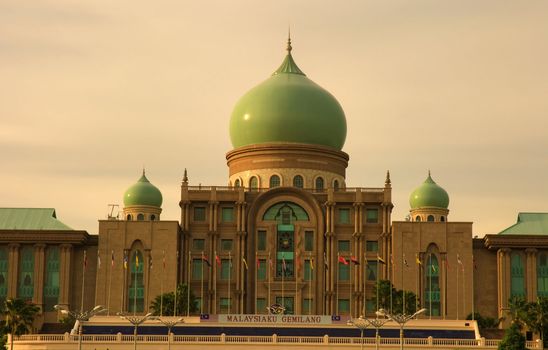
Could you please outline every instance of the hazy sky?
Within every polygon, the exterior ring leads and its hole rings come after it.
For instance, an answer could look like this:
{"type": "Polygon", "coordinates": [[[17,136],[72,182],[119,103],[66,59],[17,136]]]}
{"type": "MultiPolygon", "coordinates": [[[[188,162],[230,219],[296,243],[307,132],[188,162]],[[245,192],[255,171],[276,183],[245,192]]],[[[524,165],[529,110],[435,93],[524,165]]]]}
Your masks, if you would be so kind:
{"type": "Polygon", "coordinates": [[[164,193],[163,219],[179,220],[180,183],[185,166],[188,170],[191,184],[226,185],[229,176],[224,154],[231,149],[228,133],[229,116],[239,96],[269,76],[282,61],[289,22],[292,30],[294,58],[302,70],[313,80],[335,95],[347,113],[348,135],[343,150],[350,155],[347,186],[382,187],[387,168],[392,172],[394,220],[402,220],[409,211],[408,195],[432,171],[433,178],[450,193],[451,221],[474,221],[474,234],[496,233],[514,223],[519,211],[548,212],[548,1],[455,0],[409,1],[183,1],[73,0],[0,1],[0,207],[55,207],[59,218],[73,228],[97,232],[97,220],[107,217],[107,203],[121,203],[124,190],[138,179],[144,163],[149,179],[164,193]]]}

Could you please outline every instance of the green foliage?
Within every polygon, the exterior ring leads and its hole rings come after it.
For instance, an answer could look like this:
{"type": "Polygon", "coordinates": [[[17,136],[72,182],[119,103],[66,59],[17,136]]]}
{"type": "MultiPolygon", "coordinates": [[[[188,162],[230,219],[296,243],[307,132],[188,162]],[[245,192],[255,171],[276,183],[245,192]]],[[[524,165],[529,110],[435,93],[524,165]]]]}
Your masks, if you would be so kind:
{"type": "Polygon", "coordinates": [[[503,338],[501,342],[499,343],[498,350],[526,350],[526,341],[525,336],[521,333],[521,329],[517,323],[512,323],[512,325],[507,329],[503,338]]]}
{"type": "Polygon", "coordinates": [[[60,319],[60,323],[66,326],[67,326],[67,328],[71,329],[73,328],[76,321],[76,320],[73,316],[69,314],[69,315],[64,317],[60,319]]]}
{"type": "Polygon", "coordinates": [[[3,329],[0,335],[0,349],[5,350],[6,348],[7,338],[7,334],[6,334],[3,329]]]}
{"type": "MultiPolygon", "coordinates": [[[[474,319],[477,323],[480,330],[497,328],[500,322],[494,318],[490,317],[483,317],[480,313],[476,312],[474,314],[474,319]]],[[[467,317],[466,319],[468,320],[472,320],[472,313],[470,313],[467,317]]]]}
{"type": "MultiPolygon", "coordinates": [[[[154,315],[174,315],[174,295],[173,291],[162,295],[158,295],[151,303],[151,308],[154,315]],[[162,313],[160,313],[160,309],[162,309],[162,313]]],[[[186,284],[179,284],[177,287],[177,315],[186,315],[187,312],[188,288],[186,284]]],[[[197,311],[198,309],[196,298],[191,290],[190,295],[190,312],[191,314],[197,311]]]]}
{"type": "MultiPolygon", "coordinates": [[[[410,315],[417,311],[417,301],[416,294],[410,291],[396,290],[389,280],[380,280],[378,283],[379,308],[382,308],[394,314],[401,314],[403,309],[404,301],[404,293],[405,295],[405,314],[410,315]],[[392,303],[390,303],[391,292],[392,294],[392,303]]],[[[374,291],[374,298],[373,300],[376,305],[377,299],[377,285],[375,285],[374,291]]]]}
{"type": "Polygon", "coordinates": [[[508,304],[509,311],[512,318],[512,323],[516,324],[519,329],[522,330],[526,323],[527,316],[529,306],[523,297],[513,296],[515,297],[510,298],[508,304]]]}
{"type": "Polygon", "coordinates": [[[27,302],[21,299],[7,299],[5,302],[1,312],[3,320],[0,322],[0,326],[4,329],[4,332],[12,335],[10,347],[13,350],[13,337],[28,333],[32,330],[32,326],[35,316],[39,312],[39,308],[34,304],[30,302],[27,302]]]}

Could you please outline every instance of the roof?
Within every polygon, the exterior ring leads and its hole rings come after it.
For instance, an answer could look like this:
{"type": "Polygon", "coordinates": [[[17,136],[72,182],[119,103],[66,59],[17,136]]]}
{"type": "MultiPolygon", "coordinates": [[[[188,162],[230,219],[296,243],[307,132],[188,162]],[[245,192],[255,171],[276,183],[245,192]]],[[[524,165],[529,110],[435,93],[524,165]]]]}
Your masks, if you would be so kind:
{"type": "Polygon", "coordinates": [[[510,234],[533,235],[548,235],[548,213],[519,213],[518,216],[517,223],[511,226],[500,232],[498,234],[510,234]]]}
{"type": "Polygon", "coordinates": [[[0,230],[74,230],[60,221],[56,217],[56,213],[54,208],[0,208],[0,230]]]}

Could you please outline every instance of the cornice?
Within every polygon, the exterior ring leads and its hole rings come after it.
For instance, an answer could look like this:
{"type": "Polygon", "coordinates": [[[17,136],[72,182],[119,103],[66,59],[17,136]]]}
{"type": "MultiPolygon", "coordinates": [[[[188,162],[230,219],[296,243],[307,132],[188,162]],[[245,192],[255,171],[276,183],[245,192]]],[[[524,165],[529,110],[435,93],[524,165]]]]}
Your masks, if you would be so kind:
{"type": "Polygon", "coordinates": [[[513,248],[541,248],[548,249],[548,236],[534,235],[502,235],[496,234],[494,235],[486,235],[484,238],[484,246],[488,249],[513,248]]]}
{"type": "Polygon", "coordinates": [[[68,231],[64,230],[0,230],[0,244],[13,243],[36,243],[65,244],[67,243],[75,245],[96,245],[98,242],[98,236],[88,234],[87,231],[78,231],[72,230],[68,231]]]}

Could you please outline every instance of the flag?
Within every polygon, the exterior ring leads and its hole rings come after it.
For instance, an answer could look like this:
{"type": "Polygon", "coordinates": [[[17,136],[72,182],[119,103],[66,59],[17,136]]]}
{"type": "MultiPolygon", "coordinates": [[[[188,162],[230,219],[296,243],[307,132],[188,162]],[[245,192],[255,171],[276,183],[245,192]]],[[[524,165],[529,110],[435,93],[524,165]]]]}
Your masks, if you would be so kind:
{"type": "Polygon", "coordinates": [[[377,254],[377,261],[385,265],[386,265],[386,264],[385,260],[380,257],[381,256],[377,254]]]}
{"type": "Polygon", "coordinates": [[[422,263],[420,259],[419,258],[418,254],[416,254],[416,262],[418,265],[422,265],[422,263]]]}
{"type": "Polygon", "coordinates": [[[244,266],[247,271],[248,269],[248,265],[246,260],[245,257],[242,257],[242,261],[244,266]]]}
{"type": "Polygon", "coordinates": [[[114,257],[115,259],[114,254],[114,250],[112,250],[111,253],[111,267],[114,267],[114,257]]]}
{"type": "Polygon", "coordinates": [[[356,265],[360,265],[360,263],[359,262],[355,256],[351,256],[350,261],[356,265]]]}
{"type": "Polygon", "coordinates": [[[457,254],[457,262],[460,266],[461,265],[462,270],[464,271],[464,266],[460,258],[460,256],[461,255],[457,254]]]}
{"type": "Polygon", "coordinates": [[[85,270],[87,266],[87,255],[86,250],[84,250],[83,255],[83,266],[85,270]]]}
{"type": "Polygon", "coordinates": [[[258,257],[257,256],[256,261],[257,268],[260,268],[260,261],[258,257]]]}
{"type": "Polygon", "coordinates": [[[409,267],[408,261],[406,260],[405,253],[403,256],[403,264],[406,266],[404,267],[409,267]]]}
{"type": "Polygon", "coordinates": [[[322,253],[324,254],[324,267],[326,271],[329,270],[329,267],[327,259],[326,252],[322,253]]]}
{"type": "Polygon", "coordinates": [[[215,255],[215,260],[218,266],[221,266],[221,261],[220,257],[216,254],[215,255]]]}
{"type": "Polygon", "coordinates": [[[285,273],[287,267],[286,264],[285,258],[283,254],[282,257],[282,269],[285,273]]]}
{"type": "Polygon", "coordinates": [[[312,257],[310,260],[310,269],[313,270],[314,270],[314,260],[312,257]]]}
{"type": "Polygon", "coordinates": [[[128,267],[128,258],[127,253],[125,253],[123,259],[123,263],[124,269],[127,269],[128,267]]]}
{"type": "Polygon", "coordinates": [[[149,255],[149,268],[152,269],[153,267],[153,259],[152,255],[149,255]]]}
{"type": "Polygon", "coordinates": [[[101,268],[101,264],[100,253],[98,249],[97,254],[97,264],[99,270],[101,268]]]}
{"type": "Polygon", "coordinates": [[[139,268],[139,257],[137,253],[135,255],[135,264],[136,268],[139,268]]]}
{"type": "Polygon", "coordinates": [[[433,273],[436,273],[437,271],[437,269],[435,265],[433,264],[431,264],[431,268],[433,273]]]}
{"type": "Polygon", "coordinates": [[[211,267],[211,265],[206,255],[204,255],[203,251],[201,257],[202,261],[203,261],[208,265],[206,266],[211,267]]]}
{"type": "Polygon", "coordinates": [[[342,256],[338,256],[338,262],[344,264],[344,265],[348,265],[349,264],[347,260],[342,256]]]}

